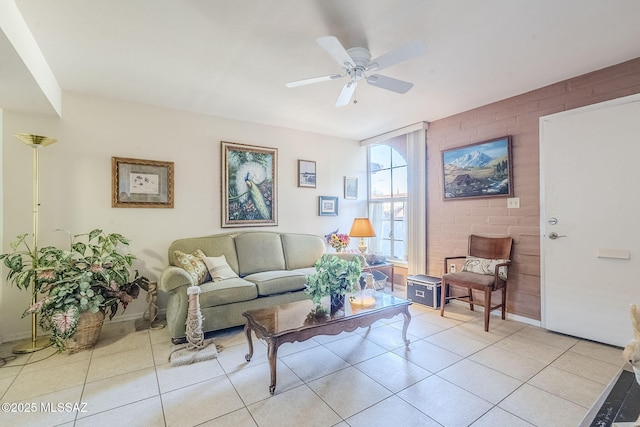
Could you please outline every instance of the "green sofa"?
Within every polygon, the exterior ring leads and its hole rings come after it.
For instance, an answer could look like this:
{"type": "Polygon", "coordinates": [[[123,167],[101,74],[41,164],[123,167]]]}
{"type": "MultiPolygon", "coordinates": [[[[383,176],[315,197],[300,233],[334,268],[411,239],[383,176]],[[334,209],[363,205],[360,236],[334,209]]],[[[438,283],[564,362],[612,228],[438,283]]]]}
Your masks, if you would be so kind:
{"type": "Polygon", "coordinates": [[[174,343],[184,342],[188,307],[187,288],[198,284],[194,278],[179,264],[175,257],[176,251],[190,254],[199,249],[208,257],[217,257],[224,255],[229,266],[239,277],[201,283],[200,303],[203,320],[203,331],[208,332],[246,324],[242,313],[247,310],[268,307],[308,298],[304,292],[307,275],[315,273],[313,266],[326,250],[323,238],[315,235],[258,231],[260,232],[237,232],[176,240],[170,246],[168,252],[169,266],[164,269],[159,279],[158,288],[168,294],[166,310],[167,326],[174,343]]]}

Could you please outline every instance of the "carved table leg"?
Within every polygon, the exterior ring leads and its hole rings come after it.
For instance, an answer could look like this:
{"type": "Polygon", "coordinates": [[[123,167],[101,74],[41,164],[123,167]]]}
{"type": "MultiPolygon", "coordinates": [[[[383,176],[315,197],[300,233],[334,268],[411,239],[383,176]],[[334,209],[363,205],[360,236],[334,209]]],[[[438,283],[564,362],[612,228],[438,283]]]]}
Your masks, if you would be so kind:
{"type": "Polygon", "coordinates": [[[276,376],[277,354],[277,349],[278,345],[275,339],[267,339],[268,347],[267,353],[270,370],[271,381],[269,389],[270,394],[273,395],[275,391],[276,385],[276,376]]]}
{"type": "Polygon", "coordinates": [[[248,363],[250,361],[253,355],[253,350],[252,335],[251,337],[252,331],[249,325],[250,324],[246,324],[244,330],[245,334],[247,338],[249,349],[249,353],[245,354],[245,359],[248,363]]]}
{"type": "Polygon", "coordinates": [[[408,306],[406,306],[405,310],[403,313],[404,317],[404,321],[402,334],[403,342],[404,340],[406,346],[409,346],[410,342],[411,341],[406,338],[408,328],[411,318],[411,317],[408,306]]]}

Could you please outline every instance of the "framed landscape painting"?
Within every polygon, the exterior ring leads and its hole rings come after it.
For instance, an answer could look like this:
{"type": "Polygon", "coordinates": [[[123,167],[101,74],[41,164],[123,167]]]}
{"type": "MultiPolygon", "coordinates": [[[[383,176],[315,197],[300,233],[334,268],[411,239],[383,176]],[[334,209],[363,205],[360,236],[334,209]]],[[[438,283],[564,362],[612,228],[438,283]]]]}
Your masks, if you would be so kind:
{"type": "Polygon", "coordinates": [[[512,161],[511,148],[511,136],[507,136],[495,139],[443,151],[442,155],[444,194],[444,200],[453,200],[469,198],[494,197],[498,196],[509,197],[513,195],[512,161]]]}
{"type": "Polygon", "coordinates": [[[222,141],[221,146],[221,152],[222,165],[221,170],[222,196],[222,227],[273,226],[277,225],[277,148],[262,147],[222,141]]]}

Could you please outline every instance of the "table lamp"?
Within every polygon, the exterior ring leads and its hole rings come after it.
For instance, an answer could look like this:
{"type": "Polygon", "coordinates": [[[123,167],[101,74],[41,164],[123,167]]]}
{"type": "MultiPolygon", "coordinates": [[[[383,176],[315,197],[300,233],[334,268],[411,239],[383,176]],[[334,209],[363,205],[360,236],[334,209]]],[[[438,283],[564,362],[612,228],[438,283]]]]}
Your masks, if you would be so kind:
{"type": "Polygon", "coordinates": [[[360,237],[360,243],[358,247],[361,253],[364,255],[367,249],[367,246],[364,239],[370,237],[375,237],[376,235],[372,225],[369,219],[365,217],[355,218],[353,222],[352,227],[350,231],[349,236],[354,237],[360,237]]]}

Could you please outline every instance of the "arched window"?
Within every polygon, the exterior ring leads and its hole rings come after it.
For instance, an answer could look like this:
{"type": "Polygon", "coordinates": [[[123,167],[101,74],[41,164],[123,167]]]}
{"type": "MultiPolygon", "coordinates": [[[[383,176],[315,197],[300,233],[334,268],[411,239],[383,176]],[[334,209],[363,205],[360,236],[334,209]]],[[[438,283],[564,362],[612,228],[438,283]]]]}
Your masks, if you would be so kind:
{"type": "Polygon", "coordinates": [[[369,241],[369,252],[386,255],[390,259],[406,261],[407,257],[406,240],[407,242],[406,209],[408,190],[407,155],[407,139],[405,134],[382,142],[370,144],[368,148],[369,168],[369,215],[375,230],[377,230],[377,236],[369,241]]]}

